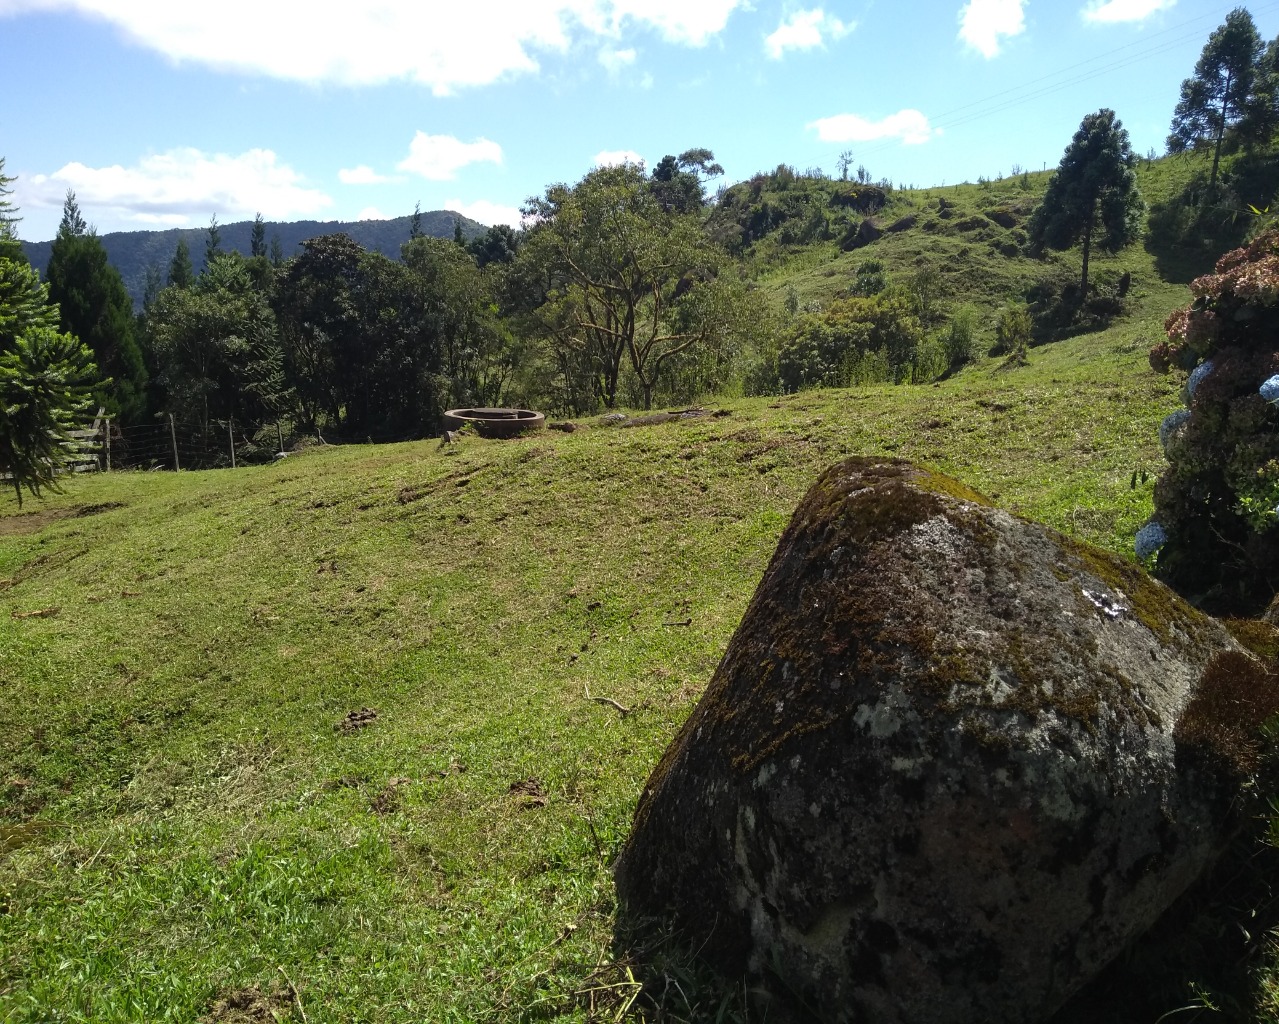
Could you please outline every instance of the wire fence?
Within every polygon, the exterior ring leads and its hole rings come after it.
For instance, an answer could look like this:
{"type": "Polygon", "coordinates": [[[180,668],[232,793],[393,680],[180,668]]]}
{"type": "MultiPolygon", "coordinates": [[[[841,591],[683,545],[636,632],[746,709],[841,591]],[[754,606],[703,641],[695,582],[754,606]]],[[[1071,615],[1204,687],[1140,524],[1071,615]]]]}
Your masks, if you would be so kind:
{"type": "Polygon", "coordinates": [[[316,444],[337,446],[397,443],[424,439],[422,434],[346,434],[322,429],[311,433],[302,433],[282,422],[251,427],[231,421],[213,421],[204,429],[194,429],[167,418],[152,424],[119,425],[108,420],[95,424],[95,430],[79,432],[84,435],[77,443],[86,456],[81,455],[82,468],[105,470],[171,470],[230,468],[273,461],[301,445],[316,444]]]}

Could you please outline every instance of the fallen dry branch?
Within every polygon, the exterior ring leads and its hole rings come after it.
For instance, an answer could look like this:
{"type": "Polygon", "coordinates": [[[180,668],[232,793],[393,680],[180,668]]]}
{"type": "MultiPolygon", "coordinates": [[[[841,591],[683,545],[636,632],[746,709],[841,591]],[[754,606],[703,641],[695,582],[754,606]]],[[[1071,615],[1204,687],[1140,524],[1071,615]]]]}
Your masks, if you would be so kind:
{"type": "Polygon", "coordinates": [[[632,713],[632,709],[626,707],[617,701],[609,697],[594,696],[590,693],[588,684],[584,684],[585,694],[588,700],[609,706],[617,710],[624,718],[632,713]]]}
{"type": "Polygon", "coordinates": [[[26,612],[19,612],[15,611],[10,614],[13,619],[48,618],[59,615],[60,607],[50,607],[26,612]]]}

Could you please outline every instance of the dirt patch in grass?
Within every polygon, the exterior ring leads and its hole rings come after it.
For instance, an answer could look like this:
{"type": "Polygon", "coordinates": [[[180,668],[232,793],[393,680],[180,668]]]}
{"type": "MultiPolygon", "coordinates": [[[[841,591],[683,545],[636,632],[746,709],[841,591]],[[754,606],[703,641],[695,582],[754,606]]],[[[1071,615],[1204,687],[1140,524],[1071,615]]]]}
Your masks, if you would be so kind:
{"type": "Polygon", "coordinates": [[[515,798],[522,809],[531,809],[545,807],[547,803],[546,793],[539,779],[533,778],[512,783],[507,792],[515,798]]]}
{"type": "Polygon", "coordinates": [[[401,802],[401,787],[409,785],[410,780],[406,777],[398,776],[389,779],[386,785],[371,801],[371,808],[374,813],[381,814],[389,814],[399,810],[401,802]]]}
{"type": "Polygon", "coordinates": [[[350,735],[356,733],[370,725],[378,719],[378,710],[371,708],[363,707],[359,709],[351,711],[335,725],[335,729],[346,735],[350,735]]]}
{"type": "Polygon", "coordinates": [[[0,536],[30,535],[39,532],[58,521],[70,518],[84,518],[125,506],[123,502],[108,502],[71,508],[45,509],[0,517],[0,536]]]}
{"type": "Polygon", "coordinates": [[[232,991],[221,995],[206,1014],[199,1018],[199,1024],[270,1024],[292,1019],[293,997],[288,990],[275,990],[264,994],[257,985],[232,991]]]}

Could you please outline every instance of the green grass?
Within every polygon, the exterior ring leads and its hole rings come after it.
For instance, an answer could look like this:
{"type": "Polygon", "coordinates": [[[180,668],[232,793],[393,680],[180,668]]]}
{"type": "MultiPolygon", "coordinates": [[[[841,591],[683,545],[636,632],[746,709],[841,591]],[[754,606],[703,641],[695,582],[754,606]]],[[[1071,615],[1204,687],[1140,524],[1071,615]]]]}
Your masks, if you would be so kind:
{"type": "Polygon", "coordinates": [[[733,402],[727,415],[628,429],[602,427],[512,441],[312,449],[275,465],[198,473],[131,473],[75,478],[51,501],[0,504],[0,848],[0,1020],[11,1021],[196,1021],[229,993],[255,987],[301,1019],[289,983],[311,1021],[588,1020],[591,1001],[627,993],[624,973],[597,971],[613,960],[611,862],[646,776],[707,682],[799,497],[824,466],[849,453],[886,453],[939,466],[1018,512],[1120,552],[1149,513],[1151,483],[1130,489],[1133,470],[1159,471],[1156,425],[1177,403],[1178,381],[1150,373],[1144,354],[1171,302],[1150,301],[1143,314],[1108,331],[1031,351],[1031,365],[1007,372],[991,359],[936,386],[872,388],[733,402]],[[336,728],[350,711],[376,708],[374,723],[349,735],[336,728]],[[627,717],[585,697],[585,689],[634,709],[627,717]]]}
{"type": "MultiPolygon", "coordinates": [[[[893,191],[888,205],[872,218],[883,229],[913,215],[915,224],[848,253],[836,241],[784,245],[779,229],[752,245],[747,263],[765,292],[780,304],[792,288],[802,303],[826,303],[847,293],[859,264],[870,258],[883,261],[890,283],[906,284],[915,272],[926,267],[939,273],[942,303],[972,302],[983,314],[985,335],[993,336],[993,320],[1006,303],[1022,301],[1038,283],[1079,280],[1082,256],[1078,249],[1031,258],[1024,251],[1027,223],[1053,172],[1043,171],[984,182],[893,191]],[[988,212],[1011,218],[1011,227],[990,219],[988,212]]],[[[1141,242],[1111,256],[1094,250],[1090,264],[1090,281],[1129,272],[1133,282],[1132,305],[1137,309],[1180,305],[1189,279],[1210,271],[1218,249],[1183,245],[1157,232],[1148,232],[1141,242]]],[[[1207,153],[1136,161],[1137,184],[1152,211],[1175,202],[1193,178],[1206,175],[1211,159],[1207,153]]],[[[803,194],[812,205],[824,208],[836,182],[800,178],[784,190],[763,193],[775,201],[803,194]]],[[[832,216],[860,220],[861,214],[832,212],[832,216]]],[[[1241,210],[1240,232],[1247,226],[1241,210]]]]}

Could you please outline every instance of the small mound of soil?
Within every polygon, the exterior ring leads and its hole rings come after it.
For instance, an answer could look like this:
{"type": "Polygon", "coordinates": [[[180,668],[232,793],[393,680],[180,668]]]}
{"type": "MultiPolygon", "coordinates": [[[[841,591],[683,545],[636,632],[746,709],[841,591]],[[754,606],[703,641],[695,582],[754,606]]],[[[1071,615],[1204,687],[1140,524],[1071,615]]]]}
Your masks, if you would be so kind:
{"type": "Polygon", "coordinates": [[[378,710],[367,707],[363,707],[357,710],[352,710],[340,721],[335,725],[335,729],[347,735],[353,734],[363,729],[378,719],[378,710]]]}
{"type": "Polygon", "coordinates": [[[199,1019],[199,1024],[268,1024],[291,1019],[293,1002],[288,990],[277,990],[264,994],[259,987],[253,986],[221,995],[206,1014],[199,1019]]]}
{"type": "Polygon", "coordinates": [[[546,793],[539,779],[533,778],[512,783],[507,792],[516,798],[524,809],[538,808],[546,806],[547,800],[546,793]]]}

